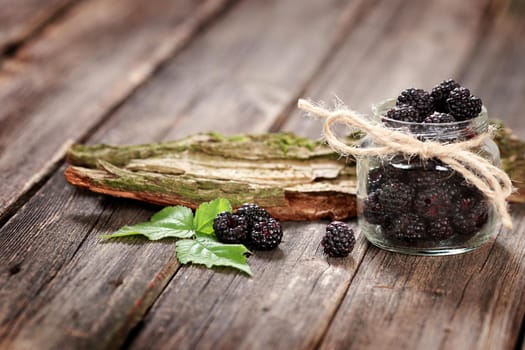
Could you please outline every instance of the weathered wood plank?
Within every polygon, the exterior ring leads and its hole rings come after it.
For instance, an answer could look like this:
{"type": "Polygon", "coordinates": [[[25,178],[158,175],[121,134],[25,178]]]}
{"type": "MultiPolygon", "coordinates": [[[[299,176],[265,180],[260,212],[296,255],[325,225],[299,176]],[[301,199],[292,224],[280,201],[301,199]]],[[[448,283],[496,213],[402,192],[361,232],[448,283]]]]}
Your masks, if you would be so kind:
{"type": "MultiPolygon", "coordinates": [[[[309,225],[286,225],[285,240],[280,253],[259,253],[250,259],[255,276],[253,280],[238,280],[229,276],[215,275],[196,268],[181,269],[148,314],[136,338],[131,344],[131,349],[143,349],[160,346],[199,349],[268,349],[315,348],[321,340],[341,299],[341,293],[345,293],[362,258],[364,239],[359,238],[357,251],[347,260],[327,260],[320,252],[319,243],[326,223],[313,223],[309,225]]],[[[430,3],[385,1],[378,3],[370,9],[348,37],[341,50],[313,83],[304,95],[314,97],[333,91],[358,100],[371,100],[383,95],[388,98],[390,92],[407,83],[403,76],[424,80],[424,76],[431,75],[426,79],[437,80],[455,70],[469,54],[472,40],[476,37],[484,9],[477,1],[459,3],[444,0],[430,3]],[[443,37],[438,46],[431,45],[428,50],[417,50],[417,64],[408,64],[406,56],[396,54],[396,50],[411,50],[437,33],[443,37]],[[462,27],[457,21],[464,17],[469,17],[467,25],[458,33],[457,28],[462,27]],[[448,52],[447,60],[437,60],[436,52],[448,52]],[[429,65],[436,65],[436,70],[429,71],[429,65]],[[371,83],[368,73],[377,79],[371,83]],[[357,98],[350,92],[359,92],[357,98]]],[[[304,121],[297,112],[293,127],[286,125],[286,129],[311,136],[319,135],[320,127],[304,121]]],[[[373,330],[376,325],[367,325],[373,330]]]]}
{"type": "Polygon", "coordinates": [[[11,47],[23,41],[29,37],[36,31],[71,4],[79,1],[69,0],[0,0],[0,54],[11,47]]]}
{"type": "MultiPolygon", "coordinates": [[[[74,348],[111,347],[120,344],[176,271],[173,242],[144,244],[138,239],[103,243],[96,237],[102,233],[110,233],[124,224],[144,220],[153,210],[140,210],[137,204],[84,194],[64,182],[61,168],[36,195],[0,231],[0,259],[9,263],[0,273],[4,281],[0,285],[0,347],[21,348],[74,348]]],[[[222,132],[256,131],[268,129],[278,113],[294,100],[331,49],[335,39],[346,28],[344,22],[336,25],[341,17],[356,10],[354,6],[336,0],[321,2],[310,0],[299,11],[295,0],[270,3],[262,1],[243,2],[201,36],[134,94],[89,141],[96,142],[128,143],[157,141],[180,137],[197,131],[216,130],[222,132]],[[302,64],[301,70],[292,74],[283,74],[302,64]],[[314,34],[326,39],[321,41],[309,40],[314,34]]],[[[228,272],[225,277],[245,280],[244,276],[228,272]]]]}
{"type": "Polygon", "coordinates": [[[417,348],[434,349],[466,349],[479,348],[510,349],[514,348],[524,311],[523,275],[525,271],[522,252],[525,247],[522,222],[525,211],[523,207],[513,213],[519,232],[509,233],[503,232],[489,243],[473,253],[452,257],[426,258],[402,256],[381,251],[373,246],[369,249],[328,333],[320,348],[327,349],[343,348],[370,349],[387,347],[397,349],[417,348]]]}
{"type": "MultiPolygon", "coordinates": [[[[432,258],[403,257],[370,248],[322,345],[323,349],[346,348],[378,348],[471,349],[476,348],[499,349],[519,349],[518,338],[525,317],[525,229],[524,224],[525,208],[516,206],[512,208],[516,228],[511,232],[497,232],[489,243],[476,252],[454,257],[432,258]]],[[[512,125],[522,136],[525,131],[521,122],[521,112],[525,107],[525,86],[522,80],[525,69],[521,63],[525,60],[524,22],[522,17],[517,18],[514,12],[499,18],[487,37],[483,37],[464,65],[465,70],[458,72],[466,85],[482,97],[492,114],[512,125]]]]}
{"type": "Polygon", "coordinates": [[[27,45],[13,58],[4,62],[0,74],[0,120],[2,124],[0,131],[0,172],[2,176],[0,183],[0,217],[24,194],[53,169],[65,150],[61,147],[70,140],[79,140],[100,122],[106,114],[148,78],[156,68],[183,46],[205,21],[213,17],[224,7],[228,0],[179,0],[175,2],[159,0],[145,2],[140,0],[95,0],[84,2],[73,8],[67,17],[50,27],[36,40],[27,45]]]}
{"type": "Polygon", "coordinates": [[[366,248],[366,241],[360,237],[350,259],[327,259],[324,255],[320,244],[327,222],[284,224],[285,235],[279,248],[272,252],[257,252],[250,259],[250,264],[255,274],[253,279],[248,279],[243,276],[209,271],[196,267],[182,268],[176,275],[146,318],[136,340],[131,345],[131,349],[163,348],[192,349],[309,349],[314,348],[328,326],[331,317],[345,293],[353,273],[357,268],[366,248]]]}
{"type": "Polygon", "coordinates": [[[0,233],[2,268],[0,276],[0,348],[8,349],[61,348],[108,348],[121,342],[127,331],[130,323],[136,322],[134,317],[145,309],[166,281],[166,275],[171,275],[178,267],[173,258],[173,248],[167,243],[161,243],[162,249],[156,244],[144,245],[142,240],[132,239],[121,243],[103,244],[96,236],[101,232],[109,232],[135,220],[145,220],[152,211],[146,206],[140,207],[134,203],[114,201],[82,192],[65,185],[61,174],[57,173],[7,224],[0,233]],[[10,339],[19,331],[27,330],[25,323],[29,320],[43,324],[44,328],[34,327],[17,339],[17,344],[10,344],[10,339]],[[41,311],[50,303],[59,303],[63,306],[53,310],[53,323],[43,319],[41,311]],[[140,289],[141,295],[132,300],[136,303],[122,308],[121,302],[129,301],[128,294],[140,289]],[[52,326],[62,336],[51,339],[43,339],[42,333],[49,335],[52,326]],[[95,248],[82,252],[81,246],[95,248]],[[88,272],[93,276],[87,281],[84,276],[88,272]],[[110,322],[93,322],[94,317],[97,321],[106,319],[110,322]],[[119,264],[114,263],[117,255],[119,264]]]}

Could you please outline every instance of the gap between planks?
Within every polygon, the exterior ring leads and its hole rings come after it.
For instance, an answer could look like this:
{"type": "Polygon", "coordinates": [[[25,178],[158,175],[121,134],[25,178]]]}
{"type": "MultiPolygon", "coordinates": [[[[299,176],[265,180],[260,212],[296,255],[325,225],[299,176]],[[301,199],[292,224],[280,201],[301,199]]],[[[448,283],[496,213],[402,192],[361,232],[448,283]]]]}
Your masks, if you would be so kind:
{"type": "MultiPolygon", "coordinates": [[[[12,4],[5,4],[2,6],[11,7],[11,11],[16,14],[10,14],[11,17],[25,17],[24,23],[16,23],[10,28],[6,28],[6,33],[0,33],[0,69],[1,69],[3,59],[10,58],[16,55],[18,51],[29,41],[35,39],[48,26],[58,21],[65,16],[72,7],[85,0],[63,0],[56,3],[52,1],[49,5],[45,0],[38,3],[34,3],[34,8],[18,10],[19,2],[14,0],[12,4]],[[24,15],[16,12],[28,12],[30,16],[22,16],[24,15]],[[38,13],[39,9],[42,13],[38,13]]],[[[29,7],[33,5],[31,2],[28,2],[29,7]]]]}

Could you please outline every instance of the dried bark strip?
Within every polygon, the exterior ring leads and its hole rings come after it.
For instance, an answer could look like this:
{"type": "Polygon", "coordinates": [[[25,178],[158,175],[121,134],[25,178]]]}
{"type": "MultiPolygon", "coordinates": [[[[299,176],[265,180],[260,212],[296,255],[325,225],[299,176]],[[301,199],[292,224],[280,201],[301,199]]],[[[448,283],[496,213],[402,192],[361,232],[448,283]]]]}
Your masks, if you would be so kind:
{"type": "MultiPolygon", "coordinates": [[[[290,134],[239,135],[231,137],[225,137],[215,133],[195,135],[178,141],[133,146],[79,145],[72,147],[68,153],[68,162],[74,165],[66,169],[65,178],[72,184],[99,193],[120,197],[136,199],[160,205],[185,205],[194,209],[203,202],[220,197],[229,199],[233,206],[237,207],[246,202],[254,202],[267,208],[271,214],[282,220],[315,220],[329,217],[333,219],[342,220],[356,215],[355,195],[356,191],[355,164],[354,159],[340,159],[325,144],[290,134]]],[[[525,187],[525,142],[521,141],[499,122],[492,122],[500,126],[495,139],[501,150],[503,167],[511,176],[517,188],[521,190],[509,199],[515,202],[524,202],[523,191],[525,187]]]]}
{"type": "Polygon", "coordinates": [[[75,166],[66,169],[65,176],[70,183],[100,193],[141,200],[162,205],[184,205],[195,209],[203,202],[221,197],[229,199],[235,208],[243,203],[254,202],[268,209],[272,215],[282,220],[312,220],[324,218],[343,219],[356,214],[355,199],[355,168],[352,161],[339,160],[337,155],[322,143],[283,134],[240,135],[228,138],[217,134],[201,134],[170,143],[123,147],[113,147],[101,145],[73,147],[68,153],[69,163],[88,166],[93,169],[75,166]]]}

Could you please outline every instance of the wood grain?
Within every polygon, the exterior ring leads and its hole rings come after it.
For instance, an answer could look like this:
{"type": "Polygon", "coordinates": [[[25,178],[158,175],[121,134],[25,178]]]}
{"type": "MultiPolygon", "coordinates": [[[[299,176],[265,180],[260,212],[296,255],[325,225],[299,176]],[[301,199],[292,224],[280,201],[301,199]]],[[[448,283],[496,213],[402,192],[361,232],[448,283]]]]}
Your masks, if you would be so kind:
{"type": "MultiPolygon", "coordinates": [[[[342,349],[381,348],[388,347],[398,349],[414,348],[437,349],[465,349],[469,348],[506,349],[514,348],[524,311],[523,274],[525,270],[522,253],[525,243],[524,235],[502,232],[489,243],[473,253],[453,257],[427,258],[402,256],[385,252],[373,247],[368,250],[365,258],[322,344],[321,349],[342,349]]],[[[519,221],[517,229],[523,229],[522,219],[525,209],[515,210],[514,219],[519,221]]]]}
{"type": "Polygon", "coordinates": [[[106,244],[97,238],[100,233],[109,233],[134,220],[146,220],[151,213],[151,208],[91,195],[65,185],[61,174],[57,173],[2,229],[0,236],[0,255],[3,262],[0,277],[0,349],[67,348],[109,348],[123,341],[130,323],[134,323],[136,315],[144,311],[162,288],[178,266],[173,256],[173,246],[168,242],[157,244],[145,244],[144,240],[134,239],[106,244]],[[9,341],[18,331],[22,332],[15,345],[9,341]],[[61,305],[48,314],[44,311],[50,305],[61,305]],[[34,321],[34,326],[29,328],[25,322],[34,321]],[[97,321],[105,319],[109,322],[93,322],[94,317],[97,321]]]}
{"type": "Polygon", "coordinates": [[[79,1],[69,0],[0,0],[0,54],[27,39],[51,20],[68,6],[79,1]]]}
{"type": "MultiPolygon", "coordinates": [[[[145,244],[140,239],[101,243],[96,236],[105,233],[111,233],[124,224],[142,221],[154,210],[145,210],[133,203],[84,194],[64,182],[61,168],[46,184],[0,231],[0,260],[10,262],[0,273],[6,282],[0,284],[0,346],[18,349],[37,348],[110,348],[119,346],[179,267],[174,263],[174,242],[145,244]]],[[[159,141],[211,129],[224,132],[258,131],[271,125],[277,113],[293,100],[330,50],[333,42],[343,25],[333,26],[345,13],[346,3],[338,1],[319,2],[312,0],[300,11],[296,11],[297,1],[290,0],[271,3],[256,1],[244,2],[202,35],[132,96],[90,140],[118,143],[159,141]],[[283,76],[301,63],[301,72],[283,76]],[[325,40],[311,41],[314,34],[325,40]],[[280,52],[279,60],[275,60],[274,52],[280,52]],[[296,42],[297,46],[289,46],[290,41],[296,42]],[[306,19],[310,26],[303,26],[306,19]]],[[[244,276],[229,272],[224,275],[243,280],[244,276]]]]}
{"type": "Polygon", "coordinates": [[[0,123],[0,172],[2,176],[0,183],[0,218],[24,194],[55,168],[57,162],[65,152],[63,145],[80,140],[102,121],[106,114],[148,78],[158,66],[180,49],[199,28],[226,5],[227,0],[182,0],[172,1],[156,0],[146,3],[140,0],[95,0],[84,2],[73,8],[65,18],[46,28],[45,32],[36,40],[27,45],[13,58],[4,62],[0,75],[0,123]]]}
{"type": "MultiPolygon", "coordinates": [[[[281,258],[258,255],[251,259],[254,275],[253,281],[242,281],[206,273],[196,268],[182,268],[153,307],[131,345],[131,349],[146,349],[150,347],[178,347],[192,349],[268,349],[305,349],[316,348],[322,339],[346,289],[353,285],[352,279],[361,261],[363,241],[360,237],[358,248],[348,260],[327,260],[319,251],[319,243],[326,223],[313,223],[309,226],[287,225],[286,240],[281,258]],[[200,294],[199,303],[187,303],[194,294],[200,294]]],[[[304,95],[310,97],[326,96],[331,91],[354,98],[350,93],[360,91],[359,100],[373,100],[378,94],[388,96],[389,91],[402,83],[403,75],[420,79],[430,73],[429,79],[440,79],[444,71],[454,71],[469,54],[473,46],[471,42],[477,35],[484,9],[475,1],[460,4],[449,1],[438,1],[433,3],[384,1],[370,8],[347,38],[340,51],[333,55],[333,60],[318,75],[304,95]],[[407,58],[396,54],[396,50],[412,50],[437,32],[442,36],[439,47],[417,51],[417,64],[408,64],[407,58]],[[456,21],[465,16],[469,18],[468,26],[458,34],[456,21]],[[436,51],[449,51],[447,60],[436,62],[436,51]],[[444,13],[446,8],[447,17],[435,17],[434,12],[444,13]],[[438,65],[436,71],[429,72],[428,67],[432,64],[438,65]],[[449,15],[453,25],[443,26],[449,15]],[[369,73],[377,80],[370,83],[369,73]],[[396,45],[383,41],[385,37],[396,45]]],[[[288,130],[314,137],[319,134],[320,128],[307,122],[298,113],[293,115],[295,119],[285,126],[288,130]]],[[[372,306],[380,312],[389,306],[379,303],[372,306]]],[[[375,331],[375,323],[361,325],[375,331]]],[[[401,261],[406,257],[397,256],[401,261]]]]}
{"type": "Polygon", "coordinates": [[[137,338],[131,345],[131,349],[166,348],[189,349],[313,349],[321,337],[347,288],[366,248],[366,241],[360,236],[351,257],[346,259],[327,259],[324,255],[320,244],[327,222],[284,224],[285,235],[278,250],[270,252],[257,252],[250,259],[250,265],[254,274],[253,280],[237,274],[215,272],[196,267],[183,267],[176,275],[146,318],[137,338]]]}
{"type": "MultiPolygon", "coordinates": [[[[395,255],[373,248],[369,250],[322,344],[321,349],[349,348],[374,348],[475,349],[510,349],[519,348],[521,344],[516,344],[525,316],[525,281],[522,277],[525,272],[525,242],[523,228],[524,207],[514,206],[512,210],[516,228],[511,232],[496,232],[490,242],[479,250],[465,255],[443,258],[421,258],[395,255]]],[[[464,84],[481,97],[489,108],[492,116],[498,116],[520,130],[521,111],[524,106],[523,98],[515,98],[513,94],[525,96],[521,75],[525,73],[522,66],[518,69],[514,62],[522,62],[525,58],[525,44],[523,40],[523,21],[517,19],[514,12],[500,17],[467,57],[462,69],[458,73],[464,84]]]]}

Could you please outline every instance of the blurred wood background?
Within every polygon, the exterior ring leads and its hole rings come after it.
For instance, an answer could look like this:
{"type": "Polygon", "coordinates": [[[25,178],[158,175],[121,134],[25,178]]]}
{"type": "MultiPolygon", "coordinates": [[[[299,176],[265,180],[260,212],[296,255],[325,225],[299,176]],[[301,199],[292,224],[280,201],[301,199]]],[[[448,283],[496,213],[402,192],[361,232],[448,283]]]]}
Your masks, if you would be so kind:
{"type": "Polygon", "coordinates": [[[515,230],[495,232],[489,243],[472,253],[457,256],[424,258],[389,253],[370,246],[361,235],[349,259],[326,259],[319,246],[327,222],[284,223],[285,237],[280,249],[251,256],[253,279],[226,269],[219,271],[177,264],[173,241],[151,243],[139,238],[103,243],[97,236],[112,232],[124,225],[145,220],[159,208],[136,202],[105,197],[72,188],[63,178],[65,148],[72,142],[130,144],[176,139],[192,133],[212,130],[228,134],[285,130],[315,138],[320,137],[320,122],[304,118],[294,107],[299,96],[331,102],[336,96],[353,108],[368,113],[370,104],[395,95],[405,87],[429,88],[445,78],[455,78],[483,99],[491,117],[503,119],[518,135],[525,139],[525,3],[521,1],[487,0],[323,0],[77,0],[0,0],[0,348],[5,349],[351,349],[525,349],[525,207],[512,206],[515,230]]]}

